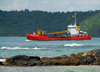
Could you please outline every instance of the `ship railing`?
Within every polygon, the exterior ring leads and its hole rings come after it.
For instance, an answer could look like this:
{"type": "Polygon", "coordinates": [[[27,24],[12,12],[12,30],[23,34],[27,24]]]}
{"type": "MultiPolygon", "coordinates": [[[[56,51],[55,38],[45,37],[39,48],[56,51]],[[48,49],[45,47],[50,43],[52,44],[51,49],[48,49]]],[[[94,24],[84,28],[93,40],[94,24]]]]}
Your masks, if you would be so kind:
{"type": "Polygon", "coordinates": [[[71,35],[71,37],[82,36],[88,36],[88,34],[74,34],[76,35],[71,35]]]}

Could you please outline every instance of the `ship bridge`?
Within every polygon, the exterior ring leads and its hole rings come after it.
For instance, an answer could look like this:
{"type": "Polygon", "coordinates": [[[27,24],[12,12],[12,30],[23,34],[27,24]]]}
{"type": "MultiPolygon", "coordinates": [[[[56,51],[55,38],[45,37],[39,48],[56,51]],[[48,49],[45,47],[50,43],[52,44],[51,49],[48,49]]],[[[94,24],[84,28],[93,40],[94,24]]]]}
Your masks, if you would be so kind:
{"type": "Polygon", "coordinates": [[[71,35],[75,35],[79,34],[79,31],[76,25],[69,25],[68,27],[68,31],[71,35]]]}

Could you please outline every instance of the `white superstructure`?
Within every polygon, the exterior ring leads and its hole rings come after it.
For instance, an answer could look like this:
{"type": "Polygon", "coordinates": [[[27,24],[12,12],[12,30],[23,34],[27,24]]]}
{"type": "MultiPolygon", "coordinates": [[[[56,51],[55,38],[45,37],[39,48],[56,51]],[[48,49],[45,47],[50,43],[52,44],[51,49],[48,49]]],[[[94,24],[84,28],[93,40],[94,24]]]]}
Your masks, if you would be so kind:
{"type": "Polygon", "coordinates": [[[76,12],[73,17],[75,18],[75,24],[74,25],[70,24],[72,25],[68,25],[68,35],[73,36],[83,36],[88,35],[86,32],[80,31],[80,26],[77,24],[76,26],[76,12]]]}
{"type": "Polygon", "coordinates": [[[77,27],[76,25],[69,25],[68,28],[68,30],[71,35],[75,35],[79,34],[79,30],[78,32],[77,27]]]}

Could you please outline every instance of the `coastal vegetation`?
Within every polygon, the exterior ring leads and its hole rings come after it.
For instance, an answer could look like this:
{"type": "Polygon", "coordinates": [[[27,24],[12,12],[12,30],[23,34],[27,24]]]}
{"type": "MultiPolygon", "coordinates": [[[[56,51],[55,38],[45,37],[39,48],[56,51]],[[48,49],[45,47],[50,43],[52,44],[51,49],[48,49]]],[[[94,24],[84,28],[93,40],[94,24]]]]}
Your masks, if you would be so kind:
{"type": "Polygon", "coordinates": [[[92,16],[89,18],[85,20],[81,23],[81,29],[85,31],[90,33],[90,35],[92,35],[94,37],[100,37],[100,13],[96,14],[98,15],[92,16]]]}
{"type": "Polygon", "coordinates": [[[74,18],[71,16],[74,15],[74,13],[77,13],[77,23],[80,24],[81,28],[83,31],[87,31],[89,34],[90,35],[94,37],[100,37],[100,10],[90,11],[83,12],[81,11],[65,12],[54,12],[38,11],[30,11],[27,9],[19,11],[17,11],[11,10],[13,11],[4,11],[0,10],[0,36],[26,36],[27,33],[31,33],[36,32],[37,28],[39,28],[47,31],[48,32],[62,31],[67,29],[67,26],[70,24],[74,24],[74,18]]]}

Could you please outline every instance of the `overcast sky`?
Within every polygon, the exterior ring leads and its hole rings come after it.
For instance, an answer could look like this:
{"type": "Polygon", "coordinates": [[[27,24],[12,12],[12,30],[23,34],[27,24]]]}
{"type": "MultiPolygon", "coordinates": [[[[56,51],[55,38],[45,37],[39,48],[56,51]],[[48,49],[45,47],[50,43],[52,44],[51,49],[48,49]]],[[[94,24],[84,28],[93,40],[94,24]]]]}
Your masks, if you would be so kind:
{"type": "Polygon", "coordinates": [[[17,10],[18,11],[28,9],[31,11],[34,10],[39,10],[51,12],[55,12],[60,11],[60,12],[75,11],[81,11],[96,10],[100,10],[100,0],[0,0],[0,9],[5,11],[6,9],[6,11],[17,10]]]}

